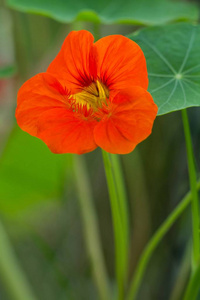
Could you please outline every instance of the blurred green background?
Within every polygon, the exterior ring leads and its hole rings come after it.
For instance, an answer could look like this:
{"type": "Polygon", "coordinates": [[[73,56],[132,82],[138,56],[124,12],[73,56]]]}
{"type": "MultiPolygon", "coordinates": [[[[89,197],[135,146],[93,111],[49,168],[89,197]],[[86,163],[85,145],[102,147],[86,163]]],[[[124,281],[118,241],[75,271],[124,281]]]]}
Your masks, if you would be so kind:
{"type": "MultiPolygon", "coordinates": [[[[17,127],[14,115],[16,104],[17,91],[23,82],[39,72],[44,71],[58,52],[65,37],[71,30],[85,28],[98,37],[113,34],[127,35],[144,26],[182,21],[198,22],[198,2],[178,1],[95,1],[41,1],[10,0],[0,5],[0,143],[0,218],[5,227],[21,265],[36,295],[38,300],[60,300],[65,299],[80,300],[99,299],[92,275],[92,268],[85,242],[81,211],[72,166],[72,155],[53,155],[43,142],[23,132],[17,127]],[[39,15],[25,13],[30,12],[39,12],[39,15]],[[56,7],[60,7],[57,12],[56,7]]],[[[184,138],[180,111],[156,118],[152,135],[138,146],[132,153],[121,157],[125,181],[128,193],[131,228],[130,272],[132,274],[144,246],[155,231],[189,189],[184,138]]],[[[139,300],[151,300],[180,299],[189,275],[191,231],[191,222],[190,209],[187,210],[172,228],[159,246],[151,260],[138,296],[139,300]]],[[[100,148],[91,153],[83,155],[87,165],[94,203],[98,217],[103,250],[110,279],[114,287],[114,242],[109,201],[100,148]]],[[[200,127],[199,108],[190,108],[189,113],[197,163],[199,171],[200,127]]],[[[10,300],[3,283],[3,278],[0,277],[0,300],[10,300]]]]}

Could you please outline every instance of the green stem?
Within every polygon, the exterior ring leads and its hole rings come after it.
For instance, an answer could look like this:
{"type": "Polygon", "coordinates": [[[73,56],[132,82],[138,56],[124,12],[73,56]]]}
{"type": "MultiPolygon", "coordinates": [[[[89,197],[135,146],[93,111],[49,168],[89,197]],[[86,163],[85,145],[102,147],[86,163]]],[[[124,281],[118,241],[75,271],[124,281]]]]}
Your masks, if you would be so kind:
{"type": "Polygon", "coordinates": [[[112,299],[109,285],[109,281],[106,269],[101,245],[100,236],[97,218],[94,205],[94,201],[92,198],[90,182],[88,177],[87,170],[83,157],[76,155],[74,158],[74,170],[79,199],[81,210],[84,226],[85,237],[88,250],[91,259],[93,270],[94,277],[96,282],[100,297],[100,299],[104,300],[108,300],[112,299]]]}
{"type": "Polygon", "coordinates": [[[200,265],[198,265],[193,273],[186,290],[183,300],[196,300],[197,298],[200,286],[200,265]]]}
{"type": "Polygon", "coordinates": [[[116,174],[116,170],[114,170],[114,165],[112,163],[113,160],[108,153],[102,150],[103,157],[106,176],[109,194],[110,198],[111,210],[112,214],[114,231],[115,245],[115,249],[116,253],[115,258],[116,271],[118,291],[118,300],[124,300],[124,287],[125,279],[126,261],[125,257],[127,255],[126,251],[127,251],[125,239],[124,232],[121,210],[121,206],[119,205],[119,201],[114,174],[116,174]]]}
{"type": "Polygon", "coordinates": [[[35,296],[32,293],[31,288],[28,283],[26,278],[25,275],[21,269],[17,259],[13,250],[6,232],[2,223],[0,223],[0,274],[2,283],[4,283],[6,289],[8,294],[10,295],[10,299],[17,300],[36,300],[35,296]]]}
{"type": "MultiPolygon", "coordinates": [[[[178,219],[189,204],[192,198],[192,194],[190,191],[181,201],[177,206],[167,218],[155,233],[148,243],[143,252],[138,263],[136,270],[131,281],[130,288],[128,293],[127,300],[135,300],[145,271],[148,263],[154,251],[164,236],[175,222],[178,219]]],[[[195,185],[196,190],[200,190],[200,182],[198,182],[196,186],[195,185]]]]}
{"type": "Polygon", "coordinates": [[[200,253],[199,232],[199,208],[198,197],[198,193],[196,189],[196,182],[197,182],[195,166],[194,160],[192,143],[190,130],[188,118],[186,109],[182,109],[182,117],[185,136],[186,146],[187,152],[187,156],[189,173],[190,185],[192,196],[192,211],[193,233],[193,265],[194,269],[195,269],[199,262],[200,253]]]}
{"type": "Polygon", "coordinates": [[[113,174],[116,186],[116,191],[118,196],[118,200],[119,210],[121,213],[121,219],[123,232],[124,242],[125,251],[124,260],[124,278],[126,279],[128,273],[127,270],[128,261],[129,243],[129,217],[127,204],[128,202],[127,197],[124,180],[123,176],[123,172],[121,167],[120,158],[118,155],[114,154],[109,154],[113,172],[113,174]]]}
{"type": "Polygon", "coordinates": [[[173,286],[172,292],[169,298],[169,300],[173,300],[182,299],[183,291],[184,291],[188,281],[188,274],[190,273],[191,267],[191,241],[189,241],[182,259],[182,261],[179,268],[177,277],[174,283],[174,288],[173,286]]]}

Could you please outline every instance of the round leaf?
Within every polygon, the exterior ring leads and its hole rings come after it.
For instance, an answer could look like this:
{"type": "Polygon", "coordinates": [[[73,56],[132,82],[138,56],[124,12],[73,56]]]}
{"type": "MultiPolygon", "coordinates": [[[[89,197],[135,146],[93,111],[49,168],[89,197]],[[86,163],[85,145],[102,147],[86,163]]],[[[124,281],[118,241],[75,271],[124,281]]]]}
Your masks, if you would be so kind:
{"type": "Polygon", "coordinates": [[[77,1],[71,0],[66,1],[62,0],[6,0],[7,4],[12,8],[25,12],[42,14],[62,22],[71,22],[75,20],[91,21],[105,23],[133,23],[149,25],[154,24],[159,24],[173,21],[174,20],[198,20],[198,10],[195,4],[180,2],[174,2],[167,0],[134,0],[130,1],[118,0],[101,0],[97,1],[91,0],[81,0],[77,1]]]}
{"type": "Polygon", "coordinates": [[[146,57],[149,77],[149,91],[152,95],[156,104],[159,106],[158,115],[164,114],[189,107],[196,106],[200,106],[200,26],[183,23],[168,25],[144,29],[130,36],[129,37],[140,45],[146,57]]]}

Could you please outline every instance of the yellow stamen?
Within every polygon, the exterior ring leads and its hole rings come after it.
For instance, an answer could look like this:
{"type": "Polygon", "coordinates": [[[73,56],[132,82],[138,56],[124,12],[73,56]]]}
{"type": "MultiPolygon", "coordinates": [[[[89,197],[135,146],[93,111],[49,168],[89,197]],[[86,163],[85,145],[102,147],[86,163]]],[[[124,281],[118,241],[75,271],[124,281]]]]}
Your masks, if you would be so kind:
{"type": "Polygon", "coordinates": [[[97,80],[96,82],[92,82],[89,86],[83,88],[83,90],[79,93],[75,94],[70,97],[71,98],[75,100],[75,103],[73,104],[77,105],[77,103],[79,107],[84,106],[86,106],[88,110],[91,109],[94,111],[97,111],[100,107],[101,109],[103,104],[107,104],[107,100],[109,97],[109,91],[105,85],[99,81],[97,80]]]}

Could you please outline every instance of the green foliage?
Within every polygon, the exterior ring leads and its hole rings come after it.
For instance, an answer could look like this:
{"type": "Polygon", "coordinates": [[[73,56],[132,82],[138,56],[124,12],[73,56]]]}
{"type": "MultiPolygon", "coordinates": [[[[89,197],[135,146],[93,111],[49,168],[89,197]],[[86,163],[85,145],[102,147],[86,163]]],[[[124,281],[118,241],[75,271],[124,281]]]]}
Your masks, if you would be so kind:
{"type": "Polygon", "coordinates": [[[42,14],[62,22],[71,22],[75,20],[98,22],[109,24],[110,23],[132,23],[149,25],[170,22],[174,20],[197,20],[198,16],[198,11],[196,5],[182,2],[173,2],[166,0],[134,0],[130,1],[118,0],[100,0],[102,1],[86,0],[75,1],[71,0],[67,1],[61,0],[19,0],[5,0],[10,7],[25,12],[42,14]]]}
{"type": "Polygon", "coordinates": [[[140,45],[146,57],[149,76],[149,90],[159,108],[158,115],[164,114],[189,107],[196,106],[200,106],[200,53],[199,49],[200,31],[200,26],[197,26],[185,23],[178,24],[168,25],[144,29],[130,36],[129,37],[140,45]]]}
{"type": "Polygon", "coordinates": [[[70,156],[52,154],[48,149],[46,145],[38,139],[31,136],[16,127],[12,133],[0,162],[0,180],[1,184],[0,193],[0,211],[8,216],[13,216],[19,213],[21,214],[25,209],[33,207],[38,202],[59,197],[62,190],[64,178],[64,170],[66,167],[66,158],[70,159],[70,156]]]}
{"type": "Polygon", "coordinates": [[[16,67],[12,65],[4,67],[2,67],[0,69],[0,79],[10,77],[14,75],[15,75],[16,71],[16,67]]]}

